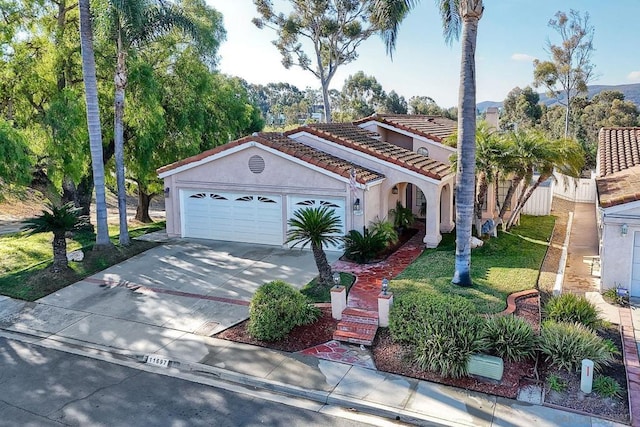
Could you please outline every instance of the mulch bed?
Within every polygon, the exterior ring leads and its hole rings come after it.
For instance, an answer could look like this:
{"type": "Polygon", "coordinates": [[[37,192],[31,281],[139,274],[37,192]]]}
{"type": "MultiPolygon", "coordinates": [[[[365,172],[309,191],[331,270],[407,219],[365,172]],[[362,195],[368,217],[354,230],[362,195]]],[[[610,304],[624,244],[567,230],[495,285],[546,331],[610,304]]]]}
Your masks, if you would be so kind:
{"type": "Polygon", "coordinates": [[[248,319],[219,333],[216,337],[227,340],[245,343],[287,352],[297,352],[332,340],[332,336],[337,327],[338,321],[332,318],[331,308],[322,307],[321,310],[321,317],[313,324],[295,327],[283,340],[275,342],[268,342],[255,339],[248,334],[247,329],[248,319]]]}

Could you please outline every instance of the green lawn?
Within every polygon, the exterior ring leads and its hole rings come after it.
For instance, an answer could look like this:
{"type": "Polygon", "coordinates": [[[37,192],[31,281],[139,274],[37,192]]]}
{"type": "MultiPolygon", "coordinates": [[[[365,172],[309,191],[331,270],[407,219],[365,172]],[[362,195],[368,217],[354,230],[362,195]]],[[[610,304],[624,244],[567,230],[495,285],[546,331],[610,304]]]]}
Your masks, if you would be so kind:
{"type": "MultiPolygon", "coordinates": [[[[322,287],[317,287],[316,285],[318,278],[316,277],[301,289],[301,293],[307,296],[309,300],[315,303],[331,302],[331,297],[330,288],[322,287]]],[[[348,293],[355,280],[355,276],[349,273],[340,272],[341,286],[345,286],[348,293]]]]}
{"type": "MultiPolygon", "coordinates": [[[[109,227],[109,231],[112,242],[117,245],[111,250],[103,251],[91,251],[92,246],[95,241],[95,234],[88,232],[81,232],[75,233],[74,238],[67,238],[67,251],[83,248],[86,256],[82,263],[70,262],[71,271],[62,274],[52,275],[47,268],[52,264],[52,234],[46,233],[28,236],[24,233],[0,236],[0,294],[30,301],[35,300],[135,255],[155,246],[155,243],[132,240],[132,244],[128,248],[117,246],[118,236],[118,226],[109,227]]],[[[131,238],[165,228],[165,222],[159,222],[129,230],[131,238]]]]}
{"type": "Polygon", "coordinates": [[[555,220],[553,216],[536,217],[522,215],[521,225],[506,233],[499,233],[498,238],[492,238],[484,242],[483,248],[472,249],[471,272],[474,286],[470,288],[463,288],[450,284],[454,271],[455,247],[455,236],[451,234],[444,235],[439,248],[427,250],[401,274],[391,282],[390,287],[396,295],[411,291],[432,293],[457,294],[469,299],[474,303],[479,313],[496,313],[506,308],[506,297],[511,293],[536,287],[540,268],[547,250],[549,240],[551,236],[555,220]]]}

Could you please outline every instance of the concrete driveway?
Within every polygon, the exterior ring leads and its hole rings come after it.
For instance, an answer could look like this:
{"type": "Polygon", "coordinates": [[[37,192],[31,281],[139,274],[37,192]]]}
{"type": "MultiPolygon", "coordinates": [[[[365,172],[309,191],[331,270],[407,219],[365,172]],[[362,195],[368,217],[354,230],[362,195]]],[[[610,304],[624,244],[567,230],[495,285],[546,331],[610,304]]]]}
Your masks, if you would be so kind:
{"type": "MultiPolygon", "coordinates": [[[[249,301],[257,288],[268,280],[281,279],[300,288],[318,274],[311,252],[270,246],[216,241],[192,240],[178,240],[168,242],[32,303],[8,299],[0,301],[0,325],[6,329],[86,342],[139,352],[156,352],[186,334],[208,337],[247,318],[249,301]]],[[[333,262],[340,254],[328,252],[329,262],[333,262]]]]}

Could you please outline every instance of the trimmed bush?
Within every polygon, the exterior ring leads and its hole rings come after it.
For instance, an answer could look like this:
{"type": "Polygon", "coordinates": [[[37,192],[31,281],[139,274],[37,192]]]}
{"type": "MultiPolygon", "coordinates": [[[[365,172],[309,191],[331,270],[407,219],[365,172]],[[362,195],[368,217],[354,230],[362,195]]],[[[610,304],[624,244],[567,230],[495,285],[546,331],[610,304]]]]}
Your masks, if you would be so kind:
{"type": "Polygon", "coordinates": [[[619,383],[612,377],[605,376],[595,378],[593,382],[593,390],[601,396],[611,398],[621,398],[623,390],[619,383]]]}
{"type": "Polygon", "coordinates": [[[513,361],[521,361],[534,356],[537,342],[535,333],[532,326],[526,320],[510,315],[496,316],[491,317],[486,321],[482,336],[486,339],[489,352],[506,360],[513,361]]]}
{"type": "Polygon", "coordinates": [[[309,303],[306,297],[289,284],[282,281],[271,281],[259,287],[251,301],[249,315],[248,331],[254,338],[265,341],[276,341],[285,337],[294,327],[312,323],[318,319],[321,310],[309,303]]]}
{"type": "Polygon", "coordinates": [[[467,362],[472,354],[485,350],[487,344],[482,338],[483,319],[476,314],[474,306],[464,298],[453,295],[429,295],[408,293],[400,296],[394,303],[390,313],[390,332],[395,340],[407,343],[414,347],[415,360],[421,369],[432,371],[446,377],[459,377],[467,375],[467,362]]]}
{"type": "Polygon", "coordinates": [[[361,264],[372,260],[383,250],[387,247],[387,236],[382,233],[371,232],[368,228],[364,227],[363,233],[361,233],[356,230],[352,230],[344,237],[345,251],[345,256],[349,259],[361,264]]]}
{"type": "Polygon", "coordinates": [[[550,365],[565,369],[570,372],[579,370],[583,359],[591,359],[594,363],[594,368],[599,370],[601,366],[609,364],[613,359],[611,351],[601,338],[590,329],[579,323],[567,323],[548,320],[542,323],[539,348],[540,352],[545,355],[545,359],[550,365]]]}
{"type": "Polygon", "coordinates": [[[545,318],[559,322],[566,322],[570,323],[577,322],[593,329],[597,328],[602,323],[597,308],[583,296],[579,296],[574,294],[561,294],[563,295],[553,297],[545,304],[544,309],[545,318]]]}

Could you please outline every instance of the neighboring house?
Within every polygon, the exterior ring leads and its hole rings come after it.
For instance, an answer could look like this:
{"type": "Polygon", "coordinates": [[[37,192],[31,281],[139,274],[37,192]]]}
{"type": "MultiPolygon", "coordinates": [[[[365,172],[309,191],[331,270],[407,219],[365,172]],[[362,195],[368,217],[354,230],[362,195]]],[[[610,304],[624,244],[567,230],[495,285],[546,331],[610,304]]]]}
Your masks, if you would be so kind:
{"type": "Polygon", "coordinates": [[[597,176],[596,180],[598,204],[598,218],[600,237],[601,278],[602,290],[618,286],[629,289],[632,296],[640,297],[640,128],[604,128],[599,131],[597,176]]]}
{"type": "Polygon", "coordinates": [[[455,175],[450,169],[448,158],[454,150],[439,143],[441,139],[452,133],[456,126],[452,120],[427,116],[374,115],[353,124],[335,123],[306,125],[284,133],[257,133],[158,169],[159,177],[164,179],[167,219],[167,233],[171,236],[191,237],[279,245],[286,241],[287,221],[299,209],[316,206],[329,206],[341,217],[343,234],[352,229],[361,230],[377,218],[386,218],[398,200],[419,211],[423,201],[426,230],[424,242],[427,247],[436,247],[441,239],[441,232],[450,232],[454,226],[453,194],[455,175]]]}

